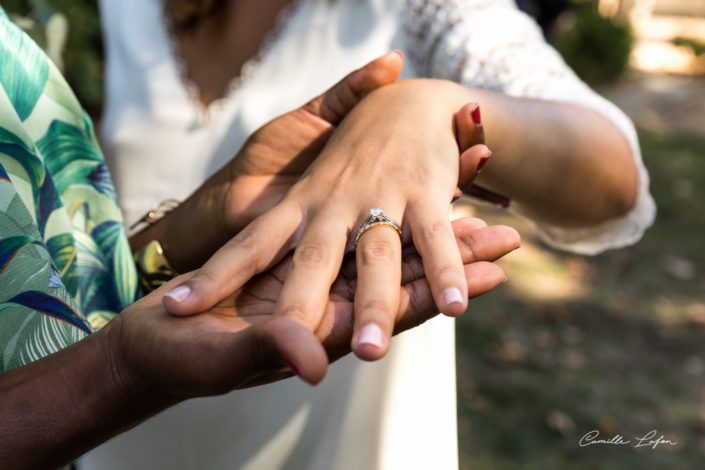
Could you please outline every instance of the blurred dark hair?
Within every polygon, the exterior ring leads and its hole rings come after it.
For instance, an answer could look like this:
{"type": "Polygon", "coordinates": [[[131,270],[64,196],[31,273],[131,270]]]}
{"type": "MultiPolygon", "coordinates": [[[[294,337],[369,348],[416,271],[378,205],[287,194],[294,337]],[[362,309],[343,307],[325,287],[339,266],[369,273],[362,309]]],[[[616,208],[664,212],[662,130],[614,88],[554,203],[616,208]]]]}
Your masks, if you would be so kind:
{"type": "Polygon", "coordinates": [[[182,32],[187,31],[203,20],[214,16],[222,9],[227,0],[164,0],[164,12],[170,27],[174,32],[182,32]]]}
{"type": "Polygon", "coordinates": [[[517,0],[516,3],[519,8],[534,18],[544,31],[550,30],[557,17],[570,6],[568,0],[517,0]]]}

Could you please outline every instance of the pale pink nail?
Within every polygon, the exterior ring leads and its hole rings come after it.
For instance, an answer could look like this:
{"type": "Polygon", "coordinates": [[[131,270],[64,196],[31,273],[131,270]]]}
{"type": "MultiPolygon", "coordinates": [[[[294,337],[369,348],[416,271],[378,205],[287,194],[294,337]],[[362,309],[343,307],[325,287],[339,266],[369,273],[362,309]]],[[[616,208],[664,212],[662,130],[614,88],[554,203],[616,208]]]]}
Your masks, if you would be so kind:
{"type": "Polygon", "coordinates": [[[190,287],[183,285],[175,288],[168,292],[165,296],[171,298],[177,302],[182,302],[187,299],[191,292],[190,287]]]}
{"type": "Polygon", "coordinates": [[[451,287],[446,289],[443,293],[442,298],[443,305],[447,307],[454,303],[458,303],[463,304],[464,302],[464,298],[459,289],[455,287],[451,287]]]}
{"type": "Polygon", "coordinates": [[[358,346],[364,344],[368,344],[372,345],[376,347],[382,347],[383,343],[383,333],[379,326],[373,323],[370,323],[364,327],[359,333],[357,342],[358,346]]]}

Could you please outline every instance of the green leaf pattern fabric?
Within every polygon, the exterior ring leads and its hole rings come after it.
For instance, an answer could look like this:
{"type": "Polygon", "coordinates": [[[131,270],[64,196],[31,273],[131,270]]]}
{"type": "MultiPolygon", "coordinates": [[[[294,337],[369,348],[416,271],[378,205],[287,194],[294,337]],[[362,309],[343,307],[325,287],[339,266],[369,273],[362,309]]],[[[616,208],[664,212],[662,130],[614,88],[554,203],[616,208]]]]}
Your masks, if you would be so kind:
{"type": "Polygon", "coordinates": [[[38,46],[9,20],[0,6],[0,373],[19,367],[68,346],[99,328],[136,299],[138,292],[136,273],[112,183],[94,135],[92,124],[62,76],[38,46]]]}

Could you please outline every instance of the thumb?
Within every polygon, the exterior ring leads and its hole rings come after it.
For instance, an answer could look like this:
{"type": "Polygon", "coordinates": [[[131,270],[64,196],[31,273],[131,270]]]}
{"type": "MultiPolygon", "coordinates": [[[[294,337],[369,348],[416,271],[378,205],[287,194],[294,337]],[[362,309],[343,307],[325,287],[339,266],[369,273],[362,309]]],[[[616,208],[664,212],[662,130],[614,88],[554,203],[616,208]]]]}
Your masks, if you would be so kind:
{"type": "Polygon", "coordinates": [[[364,66],[352,72],[327,91],[304,105],[303,109],[325,120],[333,125],[337,125],[345,116],[362,98],[367,93],[377,88],[394,82],[400,74],[404,63],[404,56],[400,51],[394,50],[370,62],[364,66]]]}
{"type": "Polygon", "coordinates": [[[245,331],[249,338],[238,338],[233,347],[232,354],[245,360],[239,372],[243,379],[237,388],[244,388],[274,381],[288,376],[288,374],[275,375],[271,372],[283,363],[303,381],[311,385],[315,385],[322,381],[327,371],[328,358],[323,347],[314,334],[297,322],[283,317],[276,317],[252,327],[245,331]]]}

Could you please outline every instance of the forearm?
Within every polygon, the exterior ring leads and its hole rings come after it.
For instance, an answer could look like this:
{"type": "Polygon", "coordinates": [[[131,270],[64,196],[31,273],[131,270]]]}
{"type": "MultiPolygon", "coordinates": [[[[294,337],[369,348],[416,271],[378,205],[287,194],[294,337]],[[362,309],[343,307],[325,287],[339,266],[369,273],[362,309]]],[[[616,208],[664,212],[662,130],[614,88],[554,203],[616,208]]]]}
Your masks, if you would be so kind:
{"type": "Polygon", "coordinates": [[[56,468],[70,462],[97,445],[175,403],[175,401],[146,392],[142,393],[130,388],[119,372],[106,347],[106,328],[67,348],[28,365],[0,375],[0,442],[0,460],[4,468],[22,469],[29,468],[56,468]]]}
{"type": "Polygon", "coordinates": [[[464,88],[465,96],[459,99],[458,106],[472,100],[480,103],[487,145],[493,150],[493,157],[476,180],[482,186],[510,198],[514,208],[537,221],[566,226],[587,226],[624,214],[632,207],[636,199],[638,184],[638,173],[629,143],[613,123],[595,111],[573,104],[550,101],[516,98],[482,89],[464,88]]]}
{"type": "Polygon", "coordinates": [[[178,272],[186,272],[200,267],[231,236],[225,226],[223,202],[229,181],[226,174],[227,166],[211,177],[187,199],[163,217],[130,237],[130,244],[134,252],[153,240],[159,241],[171,266],[178,272]]]}

